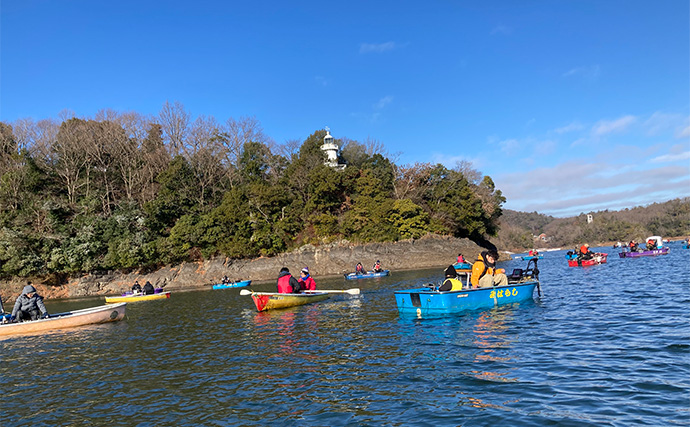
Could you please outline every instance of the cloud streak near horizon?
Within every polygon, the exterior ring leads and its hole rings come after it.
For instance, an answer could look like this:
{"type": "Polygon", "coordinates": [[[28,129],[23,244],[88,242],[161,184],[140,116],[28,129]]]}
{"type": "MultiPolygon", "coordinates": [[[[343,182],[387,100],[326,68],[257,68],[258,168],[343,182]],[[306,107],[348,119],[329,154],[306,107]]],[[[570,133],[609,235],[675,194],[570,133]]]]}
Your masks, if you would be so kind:
{"type": "MultiPolygon", "coordinates": [[[[472,160],[473,166],[491,177],[507,199],[505,208],[519,211],[538,212],[559,217],[577,215],[583,212],[629,208],[690,196],[690,140],[677,137],[684,125],[683,115],[656,112],[646,119],[633,115],[625,115],[615,119],[600,120],[590,126],[574,121],[567,125],[545,133],[542,139],[532,136],[521,138],[506,138],[498,142],[495,137],[488,138],[488,146],[498,146],[499,150],[482,153],[472,160]],[[523,170],[506,172],[499,166],[508,162],[520,165],[523,170]],[[575,137],[575,143],[568,142],[575,137]]],[[[435,158],[448,167],[460,160],[471,160],[465,157],[436,154],[435,158]]]]}

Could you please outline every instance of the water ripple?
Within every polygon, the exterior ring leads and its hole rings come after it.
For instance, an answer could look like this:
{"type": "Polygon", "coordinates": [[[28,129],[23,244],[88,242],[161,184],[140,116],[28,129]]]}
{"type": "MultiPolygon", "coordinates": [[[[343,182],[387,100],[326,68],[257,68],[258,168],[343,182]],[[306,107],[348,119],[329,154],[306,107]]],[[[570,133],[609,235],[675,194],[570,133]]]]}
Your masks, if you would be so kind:
{"type": "MultiPolygon", "coordinates": [[[[177,293],[169,300],[129,305],[126,321],[34,336],[15,337],[1,340],[0,373],[5,392],[0,404],[4,425],[189,425],[226,426],[230,425],[429,426],[447,425],[584,426],[690,425],[690,382],[688,310],[690,290],[689,251],[674,247],[668,256],[646,259],[618,259],[613,252],[608,264],[587,268],[568,268],[562,252],[548,252],[541,263],[542,297],[529,302],[435,319],[422,320],[398,317],[392,291],[442,279],[442,271],[395,272],[388,278],[360,282],[361,296],[336,296],[322,303],[274,312],[256,313],[250,301],[235,290],[177,293]]],[[[93,299],[49,304],[51,312],[99,304],[93,299]]],[[[340,279],[318,281],[325,288],[352,287],[340,279]]],[[[509,261],[508,271],[525,263],[509,261]]]]}

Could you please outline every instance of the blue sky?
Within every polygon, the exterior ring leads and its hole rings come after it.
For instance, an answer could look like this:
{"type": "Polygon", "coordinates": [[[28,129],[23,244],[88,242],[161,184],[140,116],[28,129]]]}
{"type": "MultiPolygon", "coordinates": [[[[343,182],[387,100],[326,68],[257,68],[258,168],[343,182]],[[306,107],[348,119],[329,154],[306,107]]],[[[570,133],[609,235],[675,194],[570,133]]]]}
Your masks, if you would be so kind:
{"type": "Polygon", "coordinates": [[[363,1],[333,2],[301,1],[183,1],[2,0],[0,7],[0,121],[10,122],[22,118],[55,118],[66,109],[88,118],[105,108],[156,115],[166,101],[179,101],[192,116],[214,116],[219,122],[253,115],[276,142],[305,138],[328,125],[335,138],[380,141],[399,163],[431,162],[453,167],[457,161],[470,161],[481,173],[491,176],[508,200],[505,208],[563,216],[606,209],[614,210],[690,196],[690,9],[688,0],[638,1],[595,0],[551,1],[363,1]]]}

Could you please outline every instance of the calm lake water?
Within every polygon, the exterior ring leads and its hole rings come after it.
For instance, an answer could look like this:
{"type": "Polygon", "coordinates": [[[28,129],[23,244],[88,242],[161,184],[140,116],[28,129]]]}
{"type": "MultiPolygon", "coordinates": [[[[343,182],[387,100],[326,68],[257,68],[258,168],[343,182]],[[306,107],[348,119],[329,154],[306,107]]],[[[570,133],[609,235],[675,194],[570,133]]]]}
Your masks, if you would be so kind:
{"type": "MultiPolygon", "coordinates": [[[[170,300],[129,303],[125,321],[35,336],[13,337],[0,341],[0,424],[7,426],[103,425],[152,426],[168,425],[399,426],[536,426],[663,426],[690,425],[690,252],[674,241],[670,255],[636,259],[620,259],[612,248],[596,249],[611,253],[608,264],[583,268],[568,268],[563,251],[545,253],[539,264],[542,294],[530,302],[436,319],[420,320],[398,317],[393,291],[441,279],[444,269],[403,272],[381,279],[349,281],[339,278],[317,280],[317,286],[326,289],[361,288],[360,296],[338,295],[322,303],[258,314],[250,299],[235,289],[173,293],[170,300]]],[[[51,313],[101,304],[102,298],[46,303],[51,313]]],[[[506,270],[527,265],[525,260],[502,263],[506,270]]],[[[272,292],[274,285],[261,285],[254,289],[272,292]]]]}

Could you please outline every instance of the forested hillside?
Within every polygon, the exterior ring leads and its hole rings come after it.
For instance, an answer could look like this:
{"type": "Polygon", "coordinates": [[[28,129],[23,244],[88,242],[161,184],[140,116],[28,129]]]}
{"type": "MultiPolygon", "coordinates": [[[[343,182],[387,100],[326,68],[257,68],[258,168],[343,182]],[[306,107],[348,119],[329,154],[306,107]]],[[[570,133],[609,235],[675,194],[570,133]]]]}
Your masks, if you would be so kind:
{"type": "Polygon", "coordinates": [[[690,235],[690,199],[673,199],[664,203],[655,203],[648,206],[616,211],[589,212],[594,220],[590,223],[587,222],[587,214],[566,218],[555,218],[534,212],[528,213],[505,210],[500,222],[500,229],[497,240],[499,246],[513,251],[520,251],[533,247],[567,247],[581,244],[585,242],[596,243],[603,243],[619,241],[627,242],[633,239],[640,241],[651,235],[659,235],[665,238],[690,235]],[[544,233],[547,241],[535,241],[534,237],[544,233]]]}
{"type": "Polygon", "coordinates": [[[308,243],[322,243],[344,238],[355,242],[394,241],[436,233],[480,240],[496,233],[505,200],[491,179],[463,164],[453,169],[431,164],[395,165],[374,141],[337,140],[346,169],[336,170],[324,165],[325,155],[320,148],[326,131],[318,130],[301,142],[274,143],[262,130],[257,120],[246,118],[219,123],[214,117],[199,117],[193,120],[180,103],[166,103],[157,117],[146,117],[136,113],[101,112],[93,118],[77,118],[66,114],[60,121],[23,119],[12,123],[0,123],[0,277],[42,276],[58,283],[68,276],[94,271],[155,268],[163,264],[202,259],[217,255],[240,258],[277,254],[308,243]]]}

